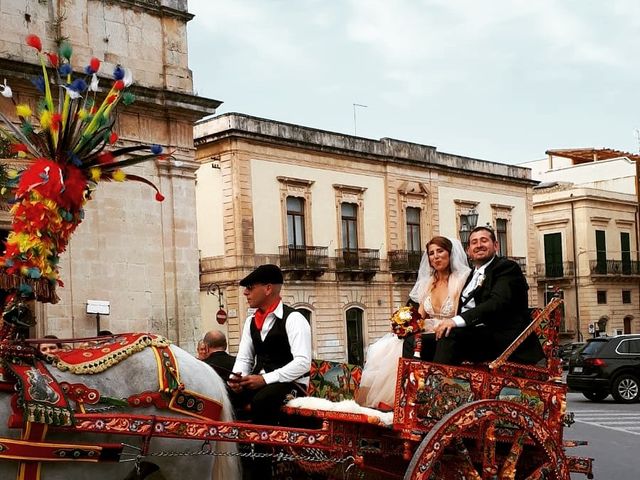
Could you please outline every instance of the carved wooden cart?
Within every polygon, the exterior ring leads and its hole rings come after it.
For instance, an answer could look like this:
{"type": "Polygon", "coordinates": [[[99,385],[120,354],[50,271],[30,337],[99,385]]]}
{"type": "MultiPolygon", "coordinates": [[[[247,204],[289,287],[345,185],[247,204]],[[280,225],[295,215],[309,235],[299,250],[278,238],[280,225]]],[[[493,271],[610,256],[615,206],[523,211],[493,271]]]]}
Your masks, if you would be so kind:
{"type": "MultiPolygon", "coordinates": [[[[499,359],[489,364],[454,367],[407,359],[399,360],[392,421],[385,423],[381,415],[312,409],[288,406],[283,408],[294,424],[300,421],[308,428],[279,427],[170,416],[118,414],[110,413],[106,423],[104,414],[76,412],[73,431],[130,435],[145,438],[145,446],[154,437],[244,443],[242,452],[250,456],[255,448],[273,447],[272,453],[279,460],[291,460],[288,464],[280,462],[280,471],[292,478],[301,478],[286,469],[292,466],[328,478],[341,478],[348,466],[362,478],[447,479],[542,479],[569,480],[571,472],[583,473],[592,479],[592,459],[566,455],[567,448],[585,443],[576,441],[563,441],[563,429],[572,423],[572,416],[566,412],[566,386],[561,380],[561,367],[558,353],[559,299],[535,313],[533,322],[499,359]],[[509,355],[528,334],[538,334],[548,359],[545,367],[524,366],[507,362],[509,355]],[[135,425],[128,429],[122,425],[135,425]]],[[[309,394],[335,400],[350,399],[358,385],[361,372],[359,367],[314,360],[309,394]]],[[[123,446],[111,445],[111,451],[100,449],[106,461],[118,460],[123,446]]],[[[68,447],[81,452],[86,445],[72,444],[68,447]]],[[[44,451],[53,448],[43,442],[38,446],[44,451]]],[[[145,450],[139,455],[154,454],[145,450]]]]}

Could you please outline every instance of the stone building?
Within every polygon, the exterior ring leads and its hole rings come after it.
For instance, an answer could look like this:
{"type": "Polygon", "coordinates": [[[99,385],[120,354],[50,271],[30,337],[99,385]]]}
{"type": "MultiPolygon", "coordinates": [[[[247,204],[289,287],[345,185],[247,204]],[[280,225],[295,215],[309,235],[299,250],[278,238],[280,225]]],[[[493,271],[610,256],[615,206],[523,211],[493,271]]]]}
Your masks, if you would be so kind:
{"type": "MultiPolygon", "coordinates": [[[[214,112],[220,102],[197,97],[193,93],[191,72],[188,67],[186,24],[193,17],[187,11],[187,0],[140,1],[116,0],[107,1],[81,0],[58,2],[33,1],[0,3],[0,79],[7,79],[17,101],[35,104],[37,93],[29,81],[39,70],[34,50],[25,45],[25,36],[30,33],[40,35],[45,51],[55,51],[59,42],[67,38],[74,48],[73,67],[80,73],[93,55],[102,60],[101,74],[105,83],[116,65],[120,64],[133,71],[135,104],[120,110],[116,127],[122,146],[133,143],[158,144],[173,153],[170,160],[147,163],[127,170],[152,180],[167,198],[161,203],[155,201],[153,190],[135,183],[100,185],[92,201],[87,204],[85,221],[81,224],[61,260],[61,276],[66,286],[57,290],[61,300],[57,305],[39,305],[37,335],[54,333],[61,337],[80,337],[96,334],[96,316],[86,314],[87,299],[110,301],[110,316],[101,318],[101,327],[114,331],[153,331],[161,333],[187,348],[194,348],[194,338],[199,337],[200,315],[195,203],[195,169],[192,126],[195,120],[214,112]]],[[[11,220],[5,210],[0,217],[0,227],[7,229],[11,220]]],[[[14,114],[11,102],[0,102],[0,108],[9,115],[14,114]]]]}
{"type": "MultiPolygon", "coordinates": [[[[200,251],[203,328],[225,328],[233,352],[236,348],[248,308],[237,282],[258,264],[277,263],[286,273],[284,300],[304,312],[312,326],[314,357],[362,362],[366,346],[389,331],[389,319],[393,311],[404,304],[413,285],[424,245],[434,234],[463,237],[473,223],[494,225],[502,242],[503,254],[517,259],[526,270],[528,259],[535,259],[536,237],[531,225],[533,185],[528,169],[439,152],[433,147],[390,139],[372,140],[232,113],[199,122],[195,129],[196,158],[200,165],[197,177],[198,240],[200,251]],[[228,322],[221,326],[214,319],[220,300],[228,312],[228,322]]],[[[536,289],[532,289],[531,302],[537,304],[536,289]]]]}
{"type": "Polygon", "coordinates": [[[640,156],[608,149],[571,149],[567,150],[548,150],[546,159],[522,164],[532,168],[534,178],[544,182],[534,188],[534,221],[538,235],[536,278],[539,297],[546,297],[558,291],[564,296],[564,339],[583,340],[597,334],[640,333],[640,264],[638,254],[638,198],[636,194],[636,167],[640,156]]]}

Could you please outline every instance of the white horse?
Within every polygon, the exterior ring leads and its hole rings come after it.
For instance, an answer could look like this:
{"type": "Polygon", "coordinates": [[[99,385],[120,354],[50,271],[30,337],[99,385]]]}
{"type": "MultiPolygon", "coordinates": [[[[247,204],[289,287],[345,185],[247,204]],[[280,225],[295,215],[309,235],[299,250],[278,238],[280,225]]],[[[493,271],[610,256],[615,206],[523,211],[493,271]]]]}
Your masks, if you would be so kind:
{"type": "MultiPolygon", "coordinates": [[[[151,348],[146,348],[102,373],[93,375],[77,375],[67,372],[62,372],[52,366],[48,370],[59,382],[82,383],[99,391],[101,395],[121,399],[147,391],[158,391],[158,378],[156,361],[151,348]]],[[[195,455],[191,456],[150,456],[144,459],[160,467],[161,478],[168,480],[204,479],[232,480],[241,478],[240,467],[236,456],[195,455]]],[[[172,344],[171,349],[175,356],[180,372],[180,379],[185,388],[221,402],[223,406],[220,421],[233,421],[233,410],[229,401],[224,383],[211,367],[172,344]]],[[[125,480],[134,470],[134,463],[104,463],[42,462],[41,480],[62,480],[86,478],[93,480],[125,480]]],[[[88,433],[49,432],[44,440],[62,442],[68,444],[124,443],[141,447],[142,438],[134,436],[111,436],[88,433]]],[[[194,452],[202,449],[202,442],[195,440],[183,440],[152,438],[149,452],[194,452]]],[[[21,429],[8,429],[7,420],[11,412],[9,393],[0,392],[0,438],[19,438],[21,429]]],[[[0,480],[16,480],[19,465],[17,461],[0,459],[0,480]]],[[[142,415],[176,416],[175,412],[151,408],[120,409],[113,412],[142,415]]],[[[224,442],[216,442],[212,449],[217,452],[235,453],[236,444],[224,442]]]]}

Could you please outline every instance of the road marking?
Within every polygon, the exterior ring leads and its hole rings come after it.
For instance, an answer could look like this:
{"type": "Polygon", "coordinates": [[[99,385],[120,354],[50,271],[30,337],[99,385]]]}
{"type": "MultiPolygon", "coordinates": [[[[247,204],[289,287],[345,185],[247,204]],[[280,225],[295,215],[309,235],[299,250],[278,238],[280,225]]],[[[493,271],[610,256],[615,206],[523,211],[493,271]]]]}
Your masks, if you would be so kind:
{"type": "Polygon", "coordinates": [[[640,435],[640,413],[624,411],[605,411],[591,410],[582,410],[573,412],[575,421],[578,422],[609,429],[628,433],[636,435],[640,435]]]}

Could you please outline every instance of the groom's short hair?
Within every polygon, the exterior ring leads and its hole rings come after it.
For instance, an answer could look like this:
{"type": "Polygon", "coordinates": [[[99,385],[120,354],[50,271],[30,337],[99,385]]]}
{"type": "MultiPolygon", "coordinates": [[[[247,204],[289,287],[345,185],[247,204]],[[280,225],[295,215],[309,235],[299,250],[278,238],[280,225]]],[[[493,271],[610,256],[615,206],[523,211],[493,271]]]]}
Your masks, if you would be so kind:
{"type": "Polygon", "coordinates": [[[469,235],[470,239],[472,234],[476,232],[483,230],[487,231],[490,235],[490,237],[494,243],[497,241],[494,230],[489,226],[488,225],[484,225],[482,226],[478,226],[472,229],[469,235]]]}

